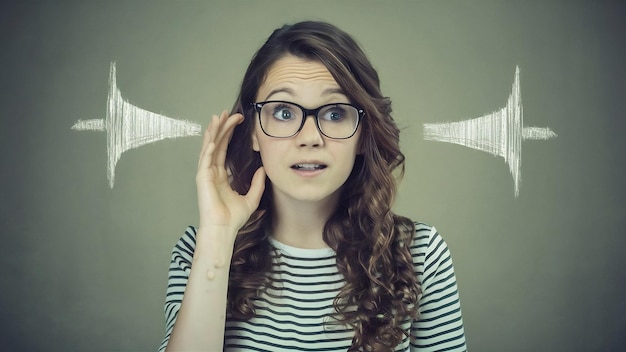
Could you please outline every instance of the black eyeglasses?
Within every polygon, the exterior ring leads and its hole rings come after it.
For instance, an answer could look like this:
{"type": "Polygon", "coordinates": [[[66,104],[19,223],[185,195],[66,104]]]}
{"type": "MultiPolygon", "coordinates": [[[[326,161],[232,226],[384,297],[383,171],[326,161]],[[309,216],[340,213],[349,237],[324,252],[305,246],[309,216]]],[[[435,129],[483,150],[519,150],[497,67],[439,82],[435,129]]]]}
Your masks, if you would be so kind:
{"type": "Polygon", "coordinates": [[[351,137],[355,134],[361,119],[365,114],[364,111],[351,104],[345,103],[338,103],[326,104],[314,109],[307,109],[293,102],[281,101],[265,101],[261,102],[252,103],[259,116],[261,128],[266,135],[277,138],[288,138],[296,135],[303,128],[307,116],[314,116],[318,130],[323,135],[329,138],[336,139],[346,139],[351,137]]]}

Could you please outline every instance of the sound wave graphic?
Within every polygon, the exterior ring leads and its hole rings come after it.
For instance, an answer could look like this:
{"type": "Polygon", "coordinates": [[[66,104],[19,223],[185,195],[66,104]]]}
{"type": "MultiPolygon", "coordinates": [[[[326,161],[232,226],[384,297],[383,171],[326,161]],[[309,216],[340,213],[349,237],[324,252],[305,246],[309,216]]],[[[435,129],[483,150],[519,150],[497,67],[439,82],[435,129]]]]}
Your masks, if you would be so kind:
{"type": "MultiPolygon", "coordinates": [[[[523,127],[523,111],[519,78],[520,67],[516,67],[512,90],[505,107],[493,113],[469,120],[447,123],[424,123],[424,139],[457,144],[502,157],[508,165],[514,181],[514,195],[518,198],[521,179],[521,140],[547,140],[558,136],[550,128],[530,127],[523,127]]],[[[80,131],[103,131],[107,133],[107,176],[111,189],[114,185],[116,165],[124,152],[143,145],[165,139],[201,135],[201,125],[190,121],[175,119],[145,110],[131,104],[124,100],[116,83],[116,66],[113,61],[110,66],[109,87],[106,115],[105,119],[78,120],[70,129],[80,131]]]]}
{"type": "Polygon", "coordinates": [[[512,90],[505,107],[498,111],[476,118],[464,121],[448,123],[430,123],[424,124],[424,139],[457,144],[474,149],[487,152],[493,155],[503,157],[509,168],[514,181],[514,194],[517,199],[521,180],[521,140],[547,140],[558,136],[550,128],[530,127],[523,127],[523,111],[519,75],[520,70],[517,65],[512,90]]]}
{"type": "Polygon", "coordinates": [[[96,131],[105,131],[107,135],[107,152],[108,156],[107,175],[110,187],[114,187],[115,169],[116,165],[122,154],[127,150],[168,138],[174,138],[200,135],[201,128],[199,124],[184,120],[179,120],[144,110],[129,103],[123,99],[121,93],[116,84],[116,67],[114,62],[110,65],[109,86],[106,115],[106,119],[78,120],[70,129],[81,131],[89,130],[96,131]]]}

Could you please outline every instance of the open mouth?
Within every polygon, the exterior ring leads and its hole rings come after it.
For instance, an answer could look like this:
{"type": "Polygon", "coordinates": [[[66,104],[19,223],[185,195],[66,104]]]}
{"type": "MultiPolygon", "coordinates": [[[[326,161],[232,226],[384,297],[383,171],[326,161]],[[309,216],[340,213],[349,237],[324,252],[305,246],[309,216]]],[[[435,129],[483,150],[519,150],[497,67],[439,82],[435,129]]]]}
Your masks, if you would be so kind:
{"type": "Polygon", "coordinates": [[[295,164],[290,167],[295,170],[308,171],[313,171],[325,169],[328,165],[320,164],[300,163],[302,164],[295,164]]]}

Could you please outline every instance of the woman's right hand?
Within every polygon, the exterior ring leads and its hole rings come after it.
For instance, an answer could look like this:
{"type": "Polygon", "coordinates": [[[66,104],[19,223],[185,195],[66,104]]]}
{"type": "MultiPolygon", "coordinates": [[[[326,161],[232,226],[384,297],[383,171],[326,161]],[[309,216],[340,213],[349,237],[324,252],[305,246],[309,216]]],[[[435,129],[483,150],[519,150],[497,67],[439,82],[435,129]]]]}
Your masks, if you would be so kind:
{"type": "Polygon", "coordinates": [[[240,114],[229,115],[225,110],[220,116],[213,116],[204,136],[196,178],[200,219],[191,267],[182,300],[167,348],[173,351],[219,351],[223,350],[230,262],[234,243],[238,230],[242,227],[257,208],[265,187],[265,173],[262,167],[257,170],[252,178],[250,190],[246,195],[240,195],[231,188],[225,164],[227,149],[235,127],[243,121],[244,117],[240,114]]]}
{"type": "Polygon", "coordinates": [[[245,195],[240,195],[231,188],[225,164],[227,149],[235,127],[244,120],[244,116],[240,114],[229,115],[228,111],[223,111],[219,117],[214,115],[204,135],[196,179],[200,219],[199,224],[199,231],[205,229],[209,231],[219,229],[222,234],[224,229],[233,235],[232,242],[237,232],[246,222],[258,206],[265,187],[265,173],[263,167],[259,168],[253,176],[249,192],[245,195]]]}

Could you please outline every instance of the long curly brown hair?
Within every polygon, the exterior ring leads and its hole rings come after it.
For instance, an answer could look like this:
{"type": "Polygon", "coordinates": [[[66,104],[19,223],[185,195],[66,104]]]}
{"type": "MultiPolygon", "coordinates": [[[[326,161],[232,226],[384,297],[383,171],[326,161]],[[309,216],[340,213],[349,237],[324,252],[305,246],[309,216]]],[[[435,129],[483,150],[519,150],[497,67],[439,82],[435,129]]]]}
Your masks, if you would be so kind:
{"type": "MultiPolygon", "coordinates": [[[[351,35],[328,23],[306,21],[276,29],[254,56],[245,74],[239,96],[232,111],[245,114],[245,121],[236,128],[226,157],[233,189],[241,194],[248,193],[253,172],[262,165],[259,154],[252,150],[251,138],[255,125],[255,112],[251,106],[268,70],[275,61],[287,54],[324,63],[350,101],[365,111],[359,143],[361,154],[357,156],[352,172],[342,188],[338,207],[325,225],[323,236],[326,243],[335,250],[338,269],[345,279],[345,285],[334,300],[337,322],[353,327],[355,332],[351,350],[391,351],[410,333],[402,329],[402,323],[418,317],[417,301],[421,290],[415,274],[412,258],[409,250],[415,230],[414,223],[407,218],[395,215],[391,210],[397,188],[396,181],[404,173],[404,157],[399,148],[399,130],[392,118],[390,98],[382,96],[378,74],[351,35]]],[[[248,319],[254,315],[253,300],[271,280],[268,274],[272,266],[267,229],[271,228],[271,183],[266,180],[266,189],[259,206],[237,236],[230,271],[227,312],[234,319],[248,319]]]]}

